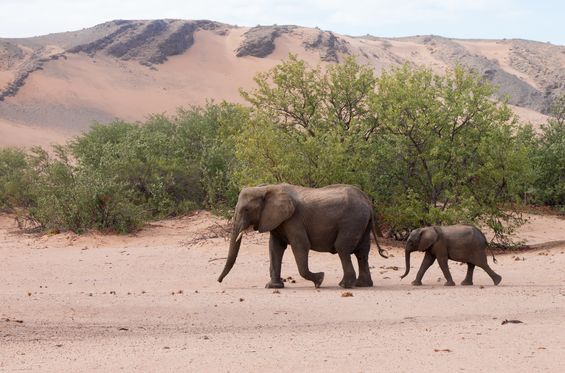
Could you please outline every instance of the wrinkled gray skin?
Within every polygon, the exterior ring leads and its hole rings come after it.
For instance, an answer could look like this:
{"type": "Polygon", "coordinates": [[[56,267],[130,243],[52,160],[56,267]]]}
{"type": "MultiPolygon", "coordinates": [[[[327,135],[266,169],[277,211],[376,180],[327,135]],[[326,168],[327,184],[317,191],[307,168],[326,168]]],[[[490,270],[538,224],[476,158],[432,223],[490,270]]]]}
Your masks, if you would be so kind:
{"type": "MultiPolygon", "coordinates": [[[[344,273],[340,286],[346,288],[355,286],[368,287],[373,285],[369,268],[368,259],[370,247],[370,236],[372,232],[376,240],[373,209],[367,196],[357,188],[346,185],[334,185],[317,189],[308,188],[286,184],[279,184],[245,188],[241,191],[236,207],[227,262],[217,281],[221,282],[231,269],[236,261],[244,230],[251,226],[259,232],[270,232],[269,250],[270,262],[270,282],[267,283],[266,288],[284,288],[281,278],[281,267],[283,255],[288,245],[292,248],[299,272],[302,277],[313,282],[316,288],[320,286],[324,278],[324,272],[312,273],[308,265],[308,254],[310,249],[339,255],[344,273]],[[359,266],[359,277],[357,278],[351,259],[351,253],[356,255],[359,266]]],[[[380,255],[384,257],[383,251],[377,243],[380,255]]]]}
{"type": "Polygon", "coordinates": [[[406,272],[400,278],[406,277],[410,270],[410,254],[414,251],[424,251],[425,255],[413,285],[422,285],[422,278],[428,268],[433,264],[436,259],[447,281],[446,286],[455,286],[448,267],[448,259],[466,263],[468,267],[466,276],[461,285],[473,285],[473,272],[476,265],[486,271],[496,286],[503,279],[488,266],[486,254],[487,240],[480,230],[472,226],[466,225],[453,225],[451,226],[438,226],[421,228],[411,231],[405,249],[406,272]]]}

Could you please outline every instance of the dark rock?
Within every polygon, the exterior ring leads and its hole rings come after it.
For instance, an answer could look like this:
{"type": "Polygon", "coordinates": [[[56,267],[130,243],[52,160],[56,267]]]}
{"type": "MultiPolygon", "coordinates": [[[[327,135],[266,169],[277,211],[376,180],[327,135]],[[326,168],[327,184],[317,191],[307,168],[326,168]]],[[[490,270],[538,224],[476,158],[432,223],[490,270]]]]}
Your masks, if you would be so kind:
{"type": "Polygon", "coordinates": [[[508,98],[508,103],[514,105],[529,108],[541,112],[546,112],[549,103],[544,99],[541,91],[514,75],[502,69],[496,60],[491,60],[486,57],[477,55],[470,52],[460,44],[455,41],[445,38],[437,36],[426,36],[418,39],[424,44],[427,45],[429,49],[433,50],[435,57],[452,66],[461,65],[467,69],[475,72],[485,80],[490,82],[496,87],[496,95],[501,99],[508,98]]]}
{"type": "Polygon", "coordinates": [[[126,21],[119,29],[108,35],[104,37],[87,44],[81,45],[76,46],[67,50],[67,52],[72,53],[78,53],[82,52],[91,55],[95,53],[104,49],[110,45],[121,35],[135,28],[136,24],[126,21]]]}
{"type": "Polygon", "coordinates": [[[185,23],[176,31],[171,34],[162,42],[157,47],[158,51],[147,60],[151,63],[162,63],[166,61],[169,56],[182,54],[192,46],[194,42],[194,33],[198,26],[193,23],[185,23]]]}
{"type": "Polygon", "coordinates": [[[6,97],[15,96],[19,90],[24,84],[29,75],[35,71],[43,69],[43,64],[50,60],[41,57],[44,48],[38,48],[33,54],[29,62],[25,63],[22,68],[20,68],[17,74],[15,79],[2,90],[0,90],[0,101],[3,101],[6,97]]]}
{"type": "Polygon", "coordinates": [[[236,57],[252,56],[262,58],[271,54],[275,48],[275,40],[283,34],[291,32],[296,27],[292,26],[256,26],[247,31],[244,35],[244,40],[243,42],[236,51],[236,57]]]}
{"type": "Polygon", "coordinates": [[[96,53],[103,53],[124,60],[137,60],[143,65],[148,67],[165,62],[169,56],[182,54],[194,44],[194,32],[199,29],[213,31],[222,34],[227,33],[229,26],[224,24],[207,20],[190,21],[174,20],[157,20],[153,21],[116,21],[108,23],[109,26],[120,26],[117,30],[90,43],[74,47],[68,50],[71,53],[83,52],[92,56],[96,53]]]}
{"type": "Polygon", "coordinates": [[[117,58],[128,59],[134,58],[140,54],[138,48],[142,47],[150,42],[154,38],[167,30],[168,26],[168,23],[162,20],[157,20],[150,23],[139,33],[130,38],[125,41],[114,44],[108,49],[108,54],[117,58]]]}
{"type": "Polygon", "coordinates": [[[349,48],[349,43],[342,39],[335,36],[332,32],[328,32],[320,31],[317,36],[313,41],[307,42],[309,41],[304,42],[305,48],[310,49],[316,49],[321,50],[321,60],[328,62],[339,62],[339,58],[338,53],[347,54],[351,54],[349,48]]]}

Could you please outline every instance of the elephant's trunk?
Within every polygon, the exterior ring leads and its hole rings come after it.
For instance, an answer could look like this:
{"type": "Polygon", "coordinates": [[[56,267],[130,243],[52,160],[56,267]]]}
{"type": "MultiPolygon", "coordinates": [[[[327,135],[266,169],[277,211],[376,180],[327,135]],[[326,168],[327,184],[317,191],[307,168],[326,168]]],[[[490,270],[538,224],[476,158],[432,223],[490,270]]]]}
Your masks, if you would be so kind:
{"type": "Polygon", "coordinates": [[[407,276],[410,270],[410,257],[411,251],[407,248],[406,247],[405,254],[405,262],[406,268],[405,273],[401,276],[401,280],[402,279],[407,276]]]}
{"type": "Polygon", "coordinates": [[[233,230],[231,234],[229,251],[226,263],[224,268],[217,281],[221,283],[225,276],[229,273],[233,266],[236,260],[240,247],[243,233],[243,229],[241,228],[240,224],[234,224],[233,230]]]}

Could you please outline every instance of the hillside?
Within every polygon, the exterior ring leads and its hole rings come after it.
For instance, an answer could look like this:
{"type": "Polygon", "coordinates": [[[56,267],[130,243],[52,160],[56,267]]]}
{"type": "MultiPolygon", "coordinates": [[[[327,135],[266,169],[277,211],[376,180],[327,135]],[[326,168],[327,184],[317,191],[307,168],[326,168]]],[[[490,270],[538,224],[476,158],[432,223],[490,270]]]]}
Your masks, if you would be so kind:
{"type": "MultiPolygon", "coordinates": [[[[205,103],[207,99],[242,102],[238,89],[253,87],[253,75],[277,64],[292,52],[312,64],[340,62],[346,55],[356,55],[359,62],[373,65],[376,72],[406,63],[428,66],[438,72],[459,64],[471,69],[498,86],[498,96],[507,98],[522,119],[536,123],[543,122],[552,98],[565,91],[565,46],[522,40],[457,40],[434,36],[418,36],[403,38],[384,38],[372,36],[351,37],[317,29],[294,26],[259,26],[251,28],[233,26],[211,21],[162,20],[146,21],[130,21],[118,20],[81,30],[23,39],[0,39],[0,134],[8,133],[25,140],[23,145],[37,142],[27,134],[48,129],[48,138],[58,139],[67,138],[87,128],[95,121],[106,122],[116,118],[128,120],[141,120],[151,113],[173,112],[177,107],[205,103]]],[[[17,140],[0,141],[0,146],[11,145],[17,140]]]]}

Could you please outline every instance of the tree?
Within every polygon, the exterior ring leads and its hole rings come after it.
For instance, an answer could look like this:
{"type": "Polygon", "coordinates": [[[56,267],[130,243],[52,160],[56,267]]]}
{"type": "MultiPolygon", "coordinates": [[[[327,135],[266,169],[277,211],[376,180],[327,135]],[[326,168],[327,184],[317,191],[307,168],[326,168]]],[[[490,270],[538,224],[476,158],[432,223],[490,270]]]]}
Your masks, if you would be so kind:
{"type": "Polygon", "coordinates": [[[405,66],[385,72],[376,79],[370,67],[358,65],[352,57],[340,64],[312,68],[292,54],[288,60],[255,78],[257,89],[241,93],[252,106],[251,122],[238,139],[237,156],[242,165],[238,173],[241,184],[283,181],[318,187],[333,183],[354,183],[371,195],[392,231],[403,237],[413,227],[432,224],[462,222],[486,223],[502,237],[520,219],[507,204],[519,199],[519,184],[527,166],[527,151],[521,149],[517,121],[506,104],[492,100],[494,89],[474,75],[458,67],[442,76],[433,73],[430,69],[405,66]]]}
{"type": "Polygon", "coordinates": [[[389,173],[397,182],[392,199],[396,202],[385,207],[387,217],[397,229],[433,224],[463,222],[487,223],[501,238],[516,223],[520,222],[519,214],[512,213],[505,204],[514,201],[519,197],[515,187],[525,172],[527,152],[522,149],[517,139],[517,120],[505,103],[492,100],[493,88],[474,75],[458,67],[441,76],[425,68],[414,68],[406,66],[383,73],[377,81],[377,91],[372,100],[371,107],[373,113],[377,116],[380,132],[394,138],[398,150],[395,156],[395,166],[399,171],[389,173]],[[404,208],[396,208],[397,203],[404,208]]]}
{"type": "Polygon", "coordinates": [[[348,58],[343,64],[327,66],[324,72],[320,66],[312,68],[291,54],[289,59],[265,73],[260,73],[255,78],[257,89],[241,92],[243,96],[253,107],[250,124],[239,137],[237,155],[241,165],[238,176],[242,185],[263,182],[289,182],[316,187],[338,182],[357,183],[362,170],[360,154],[356,149],[368,138],[371,119],[368,110],[368,98],[374,88],[375,80],[372,69],[357,64],[353,58],[348,58]]]}
{"type": "Polygon", "coordinates": [[[533,184],[535,197],[538,202],[565,210],[565,94],[555,100],[551,108],[552,117],[540,128],[541,133],[535,145],[534,158],[534,162],[536,173],[536,178],[533,184]]]}

